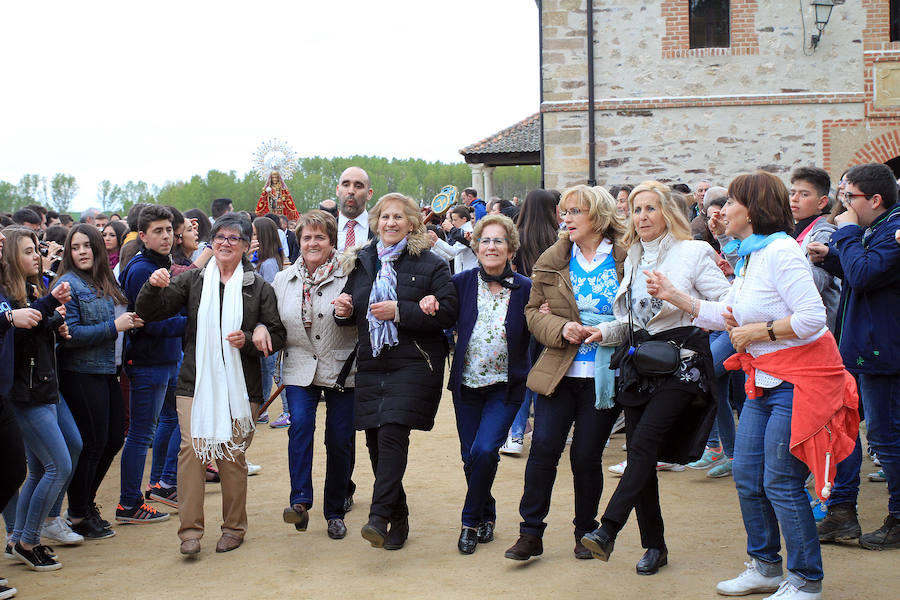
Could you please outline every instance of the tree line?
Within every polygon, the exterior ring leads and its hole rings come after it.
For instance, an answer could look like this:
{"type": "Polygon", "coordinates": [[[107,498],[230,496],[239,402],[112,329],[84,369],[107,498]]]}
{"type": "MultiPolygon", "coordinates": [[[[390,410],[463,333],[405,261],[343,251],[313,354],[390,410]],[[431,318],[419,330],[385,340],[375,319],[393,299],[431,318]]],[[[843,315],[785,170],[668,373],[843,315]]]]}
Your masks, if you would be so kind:
{"type": "MultiPolygon", "coordinates": [[[[462,189],[471,185],[471,169],[464,163],[429,162],[417,159],[392,159],[368,156],[353,156],[336,158],[308,157],[298,159],[296,171],[285,181],[300,213],[315,207],[324,199],[333,199],[340,174],[348,166],[361,166],[369,175],[376,198],[386,192],[400,192],[424,203],[430,202],[443,186],[450,184],[462,189]]],[[[181,210],[200,208],[208,212],[211,199],[223,197],[232,198],[235,209],[253,212],[264,184],[253,171],[240,175],[234,170],[227,172],[211,170],[205,176],[195,175],[188,181],[167,182],[161,188],[139,180],[117,185],[106,179],[97,185],[96,202],[89,203],[105,212],[125,211],[136,202],[156,203],[173,206],[181,210]]],[[[60,212],[68,212],[80,189],[74,176],[58,173],[49,178],[34,174],[25,175],[18,183],[0,182],[0,211],[12,211],[29,204],[37,203],[60,212]]],[[[498,167],[494,173],[494,194],[502,198],[523,197],[530,190],[540,186],[540,169],[536,166],[498,167]]]]}

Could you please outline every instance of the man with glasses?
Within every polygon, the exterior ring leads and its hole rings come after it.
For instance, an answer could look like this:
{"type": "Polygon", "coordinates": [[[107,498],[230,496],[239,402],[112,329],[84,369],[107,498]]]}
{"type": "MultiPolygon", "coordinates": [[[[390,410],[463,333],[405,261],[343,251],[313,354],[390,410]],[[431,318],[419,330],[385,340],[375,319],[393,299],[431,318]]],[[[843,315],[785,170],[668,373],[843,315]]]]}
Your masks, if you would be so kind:
{"type": "MultiPolygon", "coordinates": [[[[152,440],[170,380],[175,376],[177,367],[182,355],[182,337],[185,331],[186,319],[183,315],[159,321],[150,322],[126,335],[124,367],[130,381],[130,421],[127,439],[121,454],[121,483],[119,504],[116,511],[116,521],[130,523],[148,523],[168,520],[169,514],[158,511],[144,502],[144,495],[141,490],[147,451],[152,440]]],[[[138,219],[138,235],[144,247],[128,264],[119,277],[129,303],[128,310],[133,310],[139,292],[154,271],[160,268],[171,269],[170,253],[174,244],[173,215],[167,208],[156,205],[147,205],[140,212],[138,219]]]]}
{"type": "MultiPolygon", "coordinates": [[[[879,550],[900,547],[900,404],[900,322],[895,315],[900,300],[900,247],[895,238],[900,222],[897,182],[890,168],[883,164],[871,163],[853,167],[845,174],[846,184],[839,197],[847,210],[835,218],[838,229],[832,234],[829,246],[811,243],[810,254],[814,260],[826,259],[822,266],[843,280],[837,326],[839,347],[847,370],[856,375],[867,426],[868,443],[878,455],[889,490],[888,515],[879,529],[862,535],[856,513],[858,478],[848,486],[837,485],[828,506],[829,514],[819,527],[820,540],[835,541],[859,538],[862,548],[879,550]]],[[[840,464],[840,470],[858,474],[861,466],[861,447],[858,442],[854,453],[840,464]]]]}

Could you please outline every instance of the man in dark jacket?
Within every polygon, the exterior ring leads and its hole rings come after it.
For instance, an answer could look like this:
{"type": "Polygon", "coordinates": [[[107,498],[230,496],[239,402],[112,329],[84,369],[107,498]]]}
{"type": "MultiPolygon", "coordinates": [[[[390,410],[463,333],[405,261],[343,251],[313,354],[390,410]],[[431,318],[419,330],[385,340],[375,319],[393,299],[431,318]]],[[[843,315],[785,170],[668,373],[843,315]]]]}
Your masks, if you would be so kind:
{"type": "MultiPolygon", "coordinates": [[[[146,523],[166,520],[170,515],[158,511],[146,504],[141,490],[147,451],[152,440],[168,387],[175,385],[182,354],[182,339],[185,329],[186,317],[177,316],[166,320],[150,323],[126,336],[125,369],[130,381],[130,422],[127,439],[121,455],[121,477],[120,500],[116,512],[116,521],[146,523]]],[[[152,273],[158,268],[171,268],[170,254],[174,239],[171,212],[163,206],[149,205],[141,210],[138,222],[139,237],[143,245],[141,252],[134,257],[120,275],[120,282],[129,301],[129,310],[133,310],[139,292],[152,273]]]]}
{"type": "MultiPolygon", "coordinates": [[[[827,258],[823,266],[843,279],[837,326],[840,349],[846,368],[857,377],[867,428],[868,442],[877,454],[888,483],[889,493],[888,515],[880,529],[862,536],[855,509],[858,484],[842,489],[840,476],[832,496],[838,496],[841,502],[829,503],[829,514],[819,527],[819,537],[828,541],[859,537],[860,546],[869,549],[900,548],[900,435],[900,361],[900,322],[896,317],[896,309],[900,302],[900,246],[895,239],[895,232],[900,226],[897,183],[890,168],[881,164],[872,163],[854,167],[846,173],[847,186],[840,199],[848,209],[834,219],[839,228],[832,234],[830,246],[815,247],[816,256],[827,258]]],[[[861,452],[857,451],[840,464],[841,470],[860,472],[861,452]]]]}

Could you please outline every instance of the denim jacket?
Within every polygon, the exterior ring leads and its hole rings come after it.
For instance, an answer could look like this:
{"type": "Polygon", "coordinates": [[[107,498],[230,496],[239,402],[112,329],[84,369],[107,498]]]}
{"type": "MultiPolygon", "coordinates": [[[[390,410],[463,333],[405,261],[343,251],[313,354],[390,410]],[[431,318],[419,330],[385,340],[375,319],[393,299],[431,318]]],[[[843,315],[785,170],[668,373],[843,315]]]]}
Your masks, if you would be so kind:
{"type": "Polygon", "coordinates": [[[55,286],[64,281],[70,283],[72,300],[66,304],[66,321],[71,339],[62,340],[58,353],[59,371],[70,371],[92,374],[116,374],[115,347],[117,335],[115,324],[115,306],[112,298],[98,296],[96,288],[90,285],[74,272],[69,272],[62,275],[57,281],[55,286]]]}

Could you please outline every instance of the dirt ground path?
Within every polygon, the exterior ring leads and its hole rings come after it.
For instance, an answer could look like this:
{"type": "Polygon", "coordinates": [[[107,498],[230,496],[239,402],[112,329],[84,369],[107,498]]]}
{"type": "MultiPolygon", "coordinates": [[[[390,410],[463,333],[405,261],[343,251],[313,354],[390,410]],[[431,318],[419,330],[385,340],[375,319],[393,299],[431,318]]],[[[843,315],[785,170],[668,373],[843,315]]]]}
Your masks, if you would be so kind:
{"type": "MultiPolygon", "coordinates": [[[[150,525],[117,525],[115,538],[72,547],[55,547],[65,568],[52,573],[37,573],[4,561],[0,573],[18,588],[21,599],[279,599],[336,598],[370,599],[439,598],[474,600],[497,597],[524,600],[587,598],[716,598],[715,582],[734,576],[743,569],[745,538],[732,479],[709,480],[703,472],[660,473],[660,487],[670,564],[653,577],[638,577],[633,569],[642,552],[633,518],[620,535],[610,562],[574,559],[572,530],[573,490],[567,455],[562,457],[541,557],[522,563],[504,559],[503,553],[517,538],[525,458],[502,458],[494,491],[499,506],[496,541],[480,546],[473,556],[461,556],[456,549],[464,487],[452,403],[445,392],[434,432],[413,432],[405,482],[410,504],[411,535],[405,549],[395,552],[373,549],[358,533],[366,518],[373,480],[361,433],[358,438],[355,480],[358,485],[355,508],[347,515],[348,537],[337,542],[327,537],[320,504],[324,475],[324,406],[320,406],[314,472],[316,503],[308,531],[301,534],[282,521],[281,514],[288,501],[286,431],[261,427],[247,455],[264,469],[249,481],[249,528],[245,544],[233,553],[215,554],[214,547],[219,535],[221,507],[219,486],[207,485],[207,532],[199,559],[186,561],[178,552],[177,514],[167,522],[150,525]]],[[[898,552],[868,552],[855,545],[824,546],[825,597],[831,600],[859,598],[886,599],[898,598],[898,552]]],[[[860,498],[860,518],[864,532],[879,527],[886,513],[886,486],[863,480],[860,498]]],[[[113,521],[119,483],[117,459],[99,494],[103,515],[113,521]]],[[[603,458],[605,467],[623,460],[623,434],[615,435],[603,458]]],[[[601,512],[618,480],[606,473],[601,512]]],[[[874,470],[870,461],[864,459],[863,474],[874,470]]]]}

